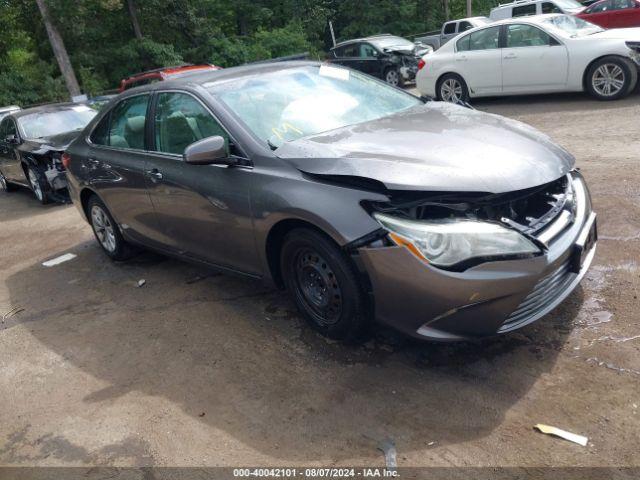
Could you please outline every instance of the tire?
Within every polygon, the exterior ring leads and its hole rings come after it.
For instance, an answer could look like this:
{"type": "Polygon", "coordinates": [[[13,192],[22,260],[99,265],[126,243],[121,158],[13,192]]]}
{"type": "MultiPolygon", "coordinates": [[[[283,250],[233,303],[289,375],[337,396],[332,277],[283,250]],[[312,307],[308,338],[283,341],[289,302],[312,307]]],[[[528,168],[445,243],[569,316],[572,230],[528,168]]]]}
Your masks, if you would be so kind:
{"type": "Polygon", "coordinates": [[[26,177],[32,191],[37,200],[43,205],[48,204],[50,200],[48,191],[49,189],[46,177],[33,166],[30,165],[26,167],[26,177]]]}
{"type": "Polygon", "coordinates": [[[0,170],[0,191],[9,192],[15,191],[15,187],[12,183],[8,182],[6,178],[2,172],[0,170]]]}
{"type": "Polygon", "coordinates": [[[631,62],[621,57],[611,56],[600,58],[588,68],[585,79],[586,88],[590,95],[599,100],[604,101],[618,100],[630,94],[637,84],[638,76],[637,70],[631,62]]]}
{"type": "Polygon", "coordinates": [[[367,302],[354,265],[346,255],[334,242],[324,235],[310,229],[298,228],[288,233],[283,242],[280,258],[280,266],[286,288],[301,313],[313,328],[325,336],[338,340],[347,341],[357,340],[365,330],[369,322],[367,302]]]}
{"type": "Polygon", "coordinates": [[[467,85],[463,78],[456,74],[450,73],[440,78],[437,85],[436,94],[438,100],[456,104],[467,103],[469,100],[469,93],[467,85]]]}
{"type": "Polygon", "coordinates": [[[384,77],[385,82],[392,86],[397,87],[403,87],[403,80],[401,75],[398,69],[392,67],[385,70],[384,77]]]}
{"type": "Polygon", "coordinates": [[[87,202],[87,215],[96,239],[104,252],[113,260],[118,261],[123,261],[128,259],[135,253],[134,249],[129,243],[125,241],[115,221],[104,203],[94,194],[87,202]]]}

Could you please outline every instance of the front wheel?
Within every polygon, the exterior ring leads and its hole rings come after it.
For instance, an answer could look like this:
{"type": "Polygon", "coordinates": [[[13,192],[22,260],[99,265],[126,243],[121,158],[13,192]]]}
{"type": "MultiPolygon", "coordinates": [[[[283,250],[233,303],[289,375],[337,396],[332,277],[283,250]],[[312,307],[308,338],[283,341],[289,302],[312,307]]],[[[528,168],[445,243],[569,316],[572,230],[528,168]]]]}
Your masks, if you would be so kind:
{"type": "Polygon", "coordinates": [[[403,87],[403,80],[400,73],[398,69],[393,68],[389,68],[385,73],[385,81],[390,85],[397,87],[403,87]]]}
{"type": "Polygon", "coordinates": [[[356,339],[361,335],[368,323],[367,303],[354,266],[349,258],[330,239],[318,232],[305,228],[292,230],[285,238],[281,251],[281,269],[285,285],[301,313],[314,329],[331,338],[348,341],[356,339]]]}
{"type": "Polygon", "coordinates": [[[6,178],[2,172],[0,170],[0,191],[9,192],[10,192],[14,190],[14,185],[8,182],[6,178]]]}
{"type": "Polygon", "coordinates": [[[468,88],[463,78],[456,74],[447,74],[442,77],[438,83],[437,92],[436,91],[438,100],[456,104],[466,104],[469,100],[469,95],[468,88]]]}
{"type": "Polygon", "coordinates": [[[96,238],[103,250],[112,260],[121,261],[130,258],[134,252],[132,247],[129,243],[125,241],[115,221],[104,203],[95,195],[88,200],[87,209],[89,220],[96,238]]]}
{"type": "Polygon", "coordinates": [[[637,82],[637,70],[633,64],[625,59],[611,56],[600,59],[589,68],[586,77],[586,86],[589,93],[598,100],[616,100],[624,97],[630,93],[635,87],[637,82]]]}

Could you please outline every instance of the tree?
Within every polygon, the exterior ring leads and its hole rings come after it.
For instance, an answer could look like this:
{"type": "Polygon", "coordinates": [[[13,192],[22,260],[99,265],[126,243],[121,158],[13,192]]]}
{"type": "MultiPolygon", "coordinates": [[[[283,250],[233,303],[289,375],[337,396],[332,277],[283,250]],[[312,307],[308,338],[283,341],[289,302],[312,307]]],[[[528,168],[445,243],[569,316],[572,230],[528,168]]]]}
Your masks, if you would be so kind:
{"type": "Polygon", "coordinates": [[[41,13],[53,52],[58,64],[68,90],[71,97],[78,96],[81,94],[80,88],[62,38],[59,33],[53,22],[47,6],[44,0],[36,0],[37,6],[41,13]]]}
{"type": "Polygon", "coordinates": [[[129,15],[132,25],[135,37],[139,40],[143,39],[142,38],[142,33],[139,22],[138,17],[137,8],[134,0],[127,0],[127,4],[129,15]]]}

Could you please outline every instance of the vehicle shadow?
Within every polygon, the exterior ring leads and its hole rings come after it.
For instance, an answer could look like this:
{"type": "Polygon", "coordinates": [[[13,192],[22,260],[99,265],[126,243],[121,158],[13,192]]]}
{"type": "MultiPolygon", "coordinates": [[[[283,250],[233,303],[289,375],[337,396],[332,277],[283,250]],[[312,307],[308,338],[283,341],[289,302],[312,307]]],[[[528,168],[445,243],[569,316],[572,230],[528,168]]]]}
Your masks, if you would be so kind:
{"type": "MultiPolygon", "coordinates": [[[[1,329],[23,324],[44,347],[74,366],[108,385],[96,391],[78,391],[74,384],[68,392],[45,391],[51,402],[69,402],[78,394],[89,412],[95,412],[94,404],[112,405],[119,397],[134,393],[164,398],[201,423],[285,464],[339,461],[349,458],[379,458],[379,441],[390,437],[403,452],[425,449],[428,442],[437,442],[438,446],[460,443],[487,436],[502,423],[506,411],[523,398],[541,375],[552,370],[583,297],[579,288],[558,310],[533,326],[506,336],[471,343],[435,344],[413,341],[377,326],[363,345],[344,345],[324,339],[305,325],[283,292],[271,290],[254,281],[202,271],[197,267],[145,252],[129,263],[112,263],[91,243],[74,245],[78,258],[49,269],[36,264],[12,274],[7,280],[11,303],[26,308],[22,314],[8,319],[1,329]],[[143,287],[136,286],[139,279],[146,279],[143,287]]],[[[74,410],[70,415],[87,418],[94,414],[74,410]]],[[[102,424],[115,420],[108,416],[99,420],[102,424]]],[[[87,457],[77,461],[96,461],[87,457]]]]}
{"type": "Polygon", "coordinates": [[[59,203],[51,203],[43,206],[35,197],[31,190],[21,186],[10,192],[0,191],[0,201],[4,205],[0,212],[0,222],[6,222],[16,220],[27,217],[33,217],[49,213],[52,210],[66,205],[59,203]]]}

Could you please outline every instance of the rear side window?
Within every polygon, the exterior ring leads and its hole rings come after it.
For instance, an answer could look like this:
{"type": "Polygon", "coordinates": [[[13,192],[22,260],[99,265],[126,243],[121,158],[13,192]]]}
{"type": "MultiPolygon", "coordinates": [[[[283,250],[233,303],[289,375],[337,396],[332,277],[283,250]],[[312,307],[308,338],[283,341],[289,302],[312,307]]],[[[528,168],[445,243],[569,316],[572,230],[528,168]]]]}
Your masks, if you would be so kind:
{"type": "Polygon", "coordinates": [[[499,48],[499,39],[500,27],[491,27],[471,33],[469,36],[470,40],[469,50],[482,50],[495,49],[499,48]]]}
{"type": "Polygon", "coordinates": [[[142,150],[145,148],[145,120],[149,99],[149,95],[139,95],[134,97],[123,100],[112,110],[110,126],[108,136],[109,145],[116,148],[126,148],[142,150]]]}
{"type": "Polygon", "coordinates": [[[445,24],[443,33],[446,35],[450,34],[454,34],[456,31],[456,23],[454,22],[449,23],[445,24]]]}
{"type": "Polygon", "coordinates": [[[155,118],[155,141],[156,151],[182,155],[187,146],[201,139],[217,135],[224,137],[226,146],[229,153],[229,139],[226,132],[202,104],[188,93],[166,92],[158,95],[155,118]]]}
{"type": "Polygon", "coordinates": [[[543,14],[562,13],[562,10],[555,5],[554,3],[549,2],[545,2],[541,4],[542,15],[543,14]]]}
{"type": "Polygon", "coordinates": [[[102,118],[98,124],[94,129],[90,137],[91,142],[96,145],[109,145],[108,141],[109,139],[109,124],[110,114],[107,114],[102,118]]]}
{"type": "Polygon", "coordinates": [[[612,10],[620,10],[632,8],[635,8],[636,6],[635,2],[632,0],[612,0],[612,10]]]}
{"type": "Polygon", "coordinates": [[[522,6],[514,7],[512,12],[512,16],[515,17],[527,16],[536,15],[536,8],[537,4],[533,3],[535,4],[531,4],[522,6]]]}
{"type": "Polygon", "coordinates": [[[599,13],[611,10],[612,6],[610,1],[603,1],[605,2],[600,2],[594,5],[587,10],[586,13],[599,13]]]}

